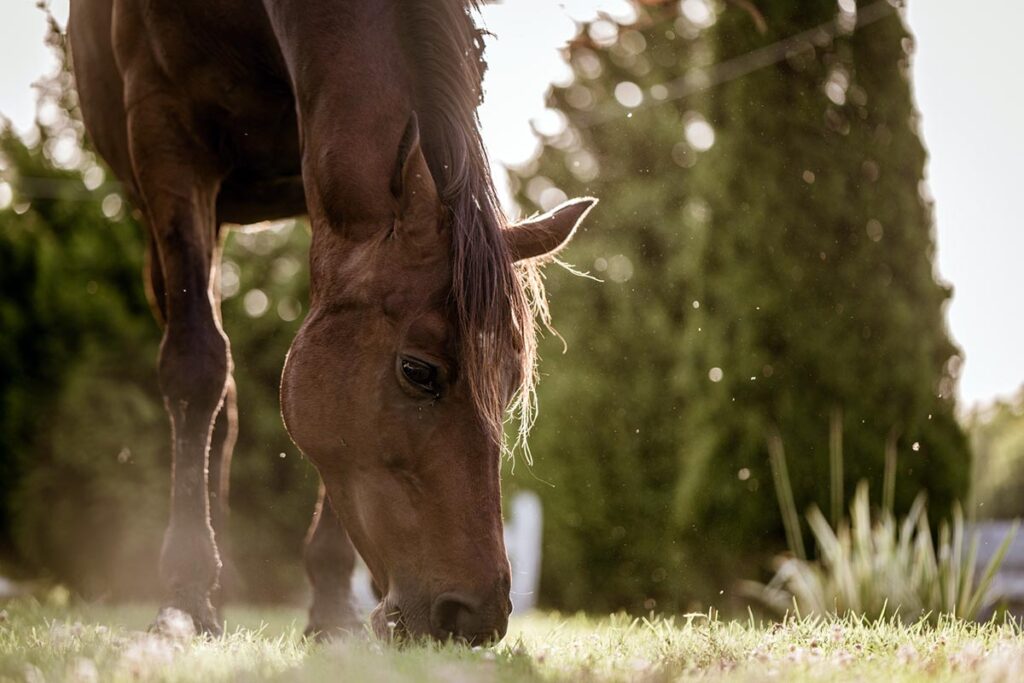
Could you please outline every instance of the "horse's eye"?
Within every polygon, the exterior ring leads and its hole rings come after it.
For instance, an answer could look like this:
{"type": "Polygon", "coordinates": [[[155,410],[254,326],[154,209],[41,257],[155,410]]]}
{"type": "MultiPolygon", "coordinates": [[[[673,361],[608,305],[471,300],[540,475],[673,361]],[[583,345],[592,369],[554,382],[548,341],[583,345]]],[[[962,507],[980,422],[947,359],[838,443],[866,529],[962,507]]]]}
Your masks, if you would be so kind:
{"type": "Polygon", "coordinates": [[[401,358],[401,368],[403,376],[412,384],[426,392],[435,395],[439,394],[438,381],[438,371],[437,367],[425,362],[416,359],[408,358],[401,358]]]}

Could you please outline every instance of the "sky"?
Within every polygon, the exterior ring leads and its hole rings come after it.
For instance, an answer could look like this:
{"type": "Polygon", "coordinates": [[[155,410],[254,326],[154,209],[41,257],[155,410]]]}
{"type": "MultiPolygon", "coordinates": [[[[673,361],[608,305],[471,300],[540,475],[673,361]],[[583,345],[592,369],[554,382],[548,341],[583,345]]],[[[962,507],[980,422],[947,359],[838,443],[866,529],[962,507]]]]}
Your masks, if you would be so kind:
{"type": "MultiPolygon", "coordinates": [[[[966,356],[959,388],[962,409],[1008,396],[1024,383],[1024,318],[1020,298],[1024,293],[1024,212],[1017,206],[1024,191],[1024,125],[1019,124],[1024,105],[1018,61],[1010,51],[1024,22],[1024,3],[995,0],[952,1],[910,0],[907,18],[918,45],[913,67],[916,102],[922,113],[924,141],[929,150],[928,180],[936,205],[938,275],[955,288],[948,314],[949,329],[966,356]]],[[[489,41],[485,104],[480,111],[484,137],[496,166],[526,162],[537,149],[531,121],[541,128],[550,124],[550,113],[545,116],[544,97],[550,82],[564,82],[570,75],[559,50],[574,33],[576,22],[592,19],[602,10],[621,20],[632,15],[626,0],[507,0],[484,7],[482,22],[495,36],[489,41]]],[[[22,131],[31,124],[34,112],[32,83],[56,64],[43,44],[45,21],[34,0],[4,0],[0,16],[0,44],[5,48],[0,64],[0,111],[22,131]]],[[[51,0],[52,10],[62,24],[66,23],[68,0],[51,0]]]]}

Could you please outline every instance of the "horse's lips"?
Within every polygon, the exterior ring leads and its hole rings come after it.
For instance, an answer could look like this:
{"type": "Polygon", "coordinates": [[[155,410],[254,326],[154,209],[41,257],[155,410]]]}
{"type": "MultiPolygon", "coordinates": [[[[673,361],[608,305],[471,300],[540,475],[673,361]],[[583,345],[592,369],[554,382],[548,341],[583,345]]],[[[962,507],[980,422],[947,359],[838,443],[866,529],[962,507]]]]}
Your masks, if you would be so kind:
{"type": "Polygon", "coordinates": [[[389,641],[401,639],[408,635],[402,619],[402,613],[398,608],[390,604],[385,597],[371,612],[369,619],[372,630],[379,639],[389,641]]]}

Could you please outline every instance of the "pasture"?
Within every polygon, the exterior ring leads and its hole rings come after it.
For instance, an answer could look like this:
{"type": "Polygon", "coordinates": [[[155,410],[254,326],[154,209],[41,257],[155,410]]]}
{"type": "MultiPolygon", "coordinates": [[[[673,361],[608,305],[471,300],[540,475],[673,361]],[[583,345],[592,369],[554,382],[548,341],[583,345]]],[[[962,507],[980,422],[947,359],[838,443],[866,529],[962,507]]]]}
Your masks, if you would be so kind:
{"type": "Polygon", "coordinates": [[[639,620],[619,614],[603,618],[538,613],[512,619],[508,636],[495,648],[472,648],[428,643],[401,647],[387,646],[369,637],[321,646],[301,636],[304,615],[300,610],[279,608],[239,608],[228,610],[226,635],[218,639],[195,638],[176,641],[147,634],[144,629],[154,610],[153,605],[59,608],[29,602],[8,604],[0,629],[0,680],[13,681],[270,681],[374,680],[387,681],[658,681],[696,679],[730,681],[872,681],[1015,681],[1024,664],[1024,642],[1020,626],[1011,622],[969,623],[945,619],[936,627],[882,621],[790,619],[782,623],[723,621],[703,615],[639,620]]]}
{"type": "Polygon", "coordinates": [[[1024,11],[899,0],[592,0],[554,3],[489,0],[225,0],[63,0],[5,3],[5,68],[33,62],[27,41],[53,52],[31,66],[36,115],[9,120],[0,86],[0,682],[199,681],[1024,681],[1024,466],[1024,365],[1016,198],[1024,129],[997,114],[1012,110],[1015,59],[987,50],[1016,44],[992,29],[1024,23],[1024,11]],[[330,643],[303,636],[352,624],[362,611],[374,624],[330,643]],[[12,8],[39,4],[33,20],[12,8]]]}

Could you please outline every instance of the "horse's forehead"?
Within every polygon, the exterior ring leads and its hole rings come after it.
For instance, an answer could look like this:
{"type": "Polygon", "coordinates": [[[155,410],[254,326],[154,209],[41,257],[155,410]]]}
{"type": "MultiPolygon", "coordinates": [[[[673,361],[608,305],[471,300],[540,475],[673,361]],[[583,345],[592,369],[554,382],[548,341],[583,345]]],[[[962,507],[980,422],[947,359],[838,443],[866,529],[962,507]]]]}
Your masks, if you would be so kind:
{"type": "Polygon", "coordinates": [[[386,316],[396,320],[406,320],[419,319],[430,320],[429,325],[433,328],[447,327],[454,322],[454,312],[448,304],[450,297],[450,286],[425,287],[419,282],[403,281],[398,277],[379,284],[378,295],[386,316]]]}
{"type": "Polygon", "coordinates": [[[359,294],[361,298],[384,300],[391,307],[421,307],[426,300],[445,301],[450,295],[452,283],[450,257],[447,249],[438,249],[430,253],[406,248],[398,239],[347,240],[343,249],[334,255],[339,263],[333,270],[346,292],[359,294]]]}
{"type": "Polygon", "coordinates": [[[409,322],[406,332],[406,339],[409,344],[425,348],[443,348],[453,341],[453,332],[454,328],[452,321],[448,320],[443,310],[434,309],[413,317],[409,322]]]}

